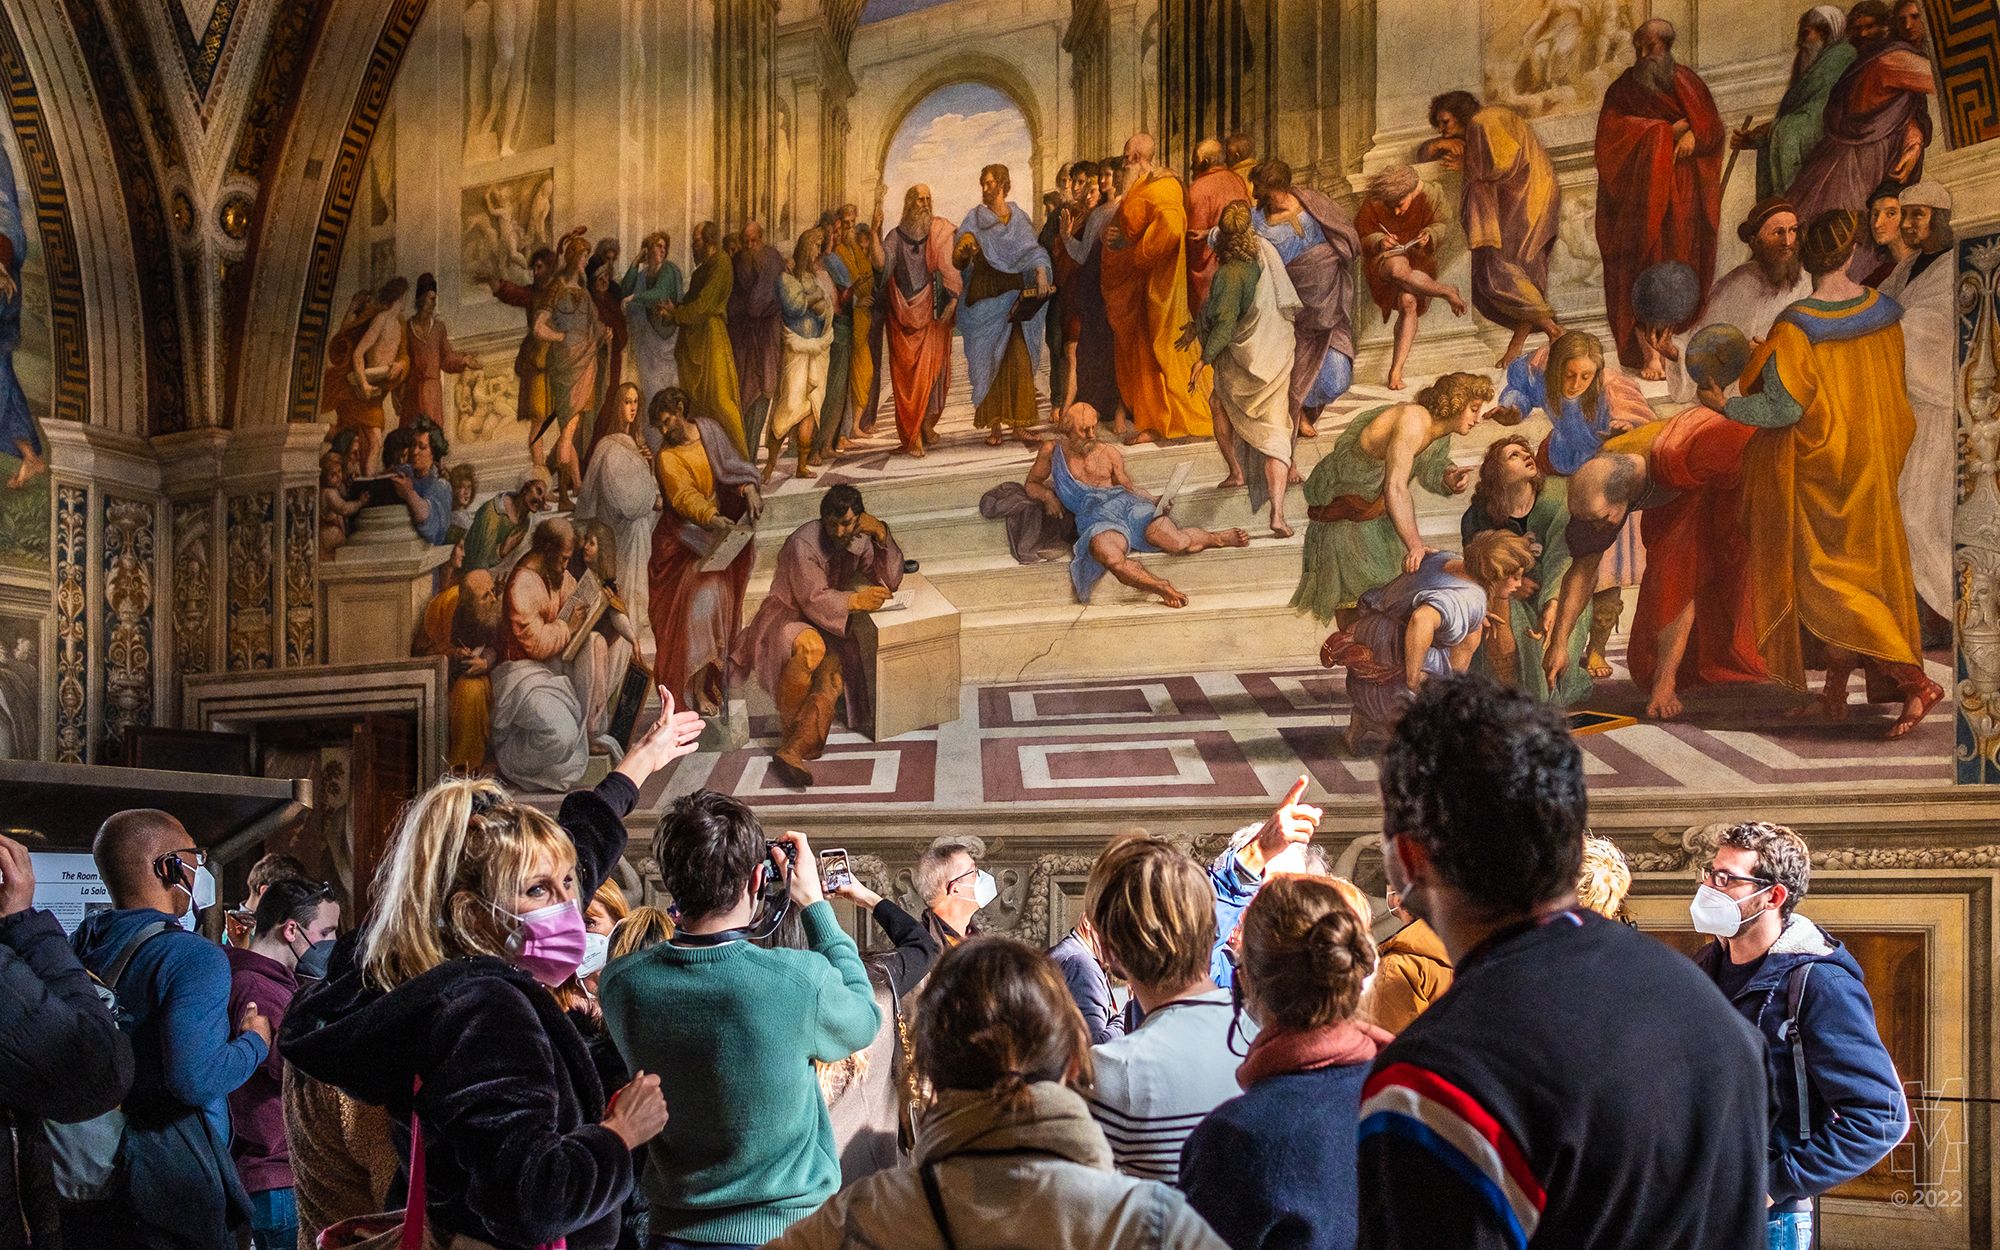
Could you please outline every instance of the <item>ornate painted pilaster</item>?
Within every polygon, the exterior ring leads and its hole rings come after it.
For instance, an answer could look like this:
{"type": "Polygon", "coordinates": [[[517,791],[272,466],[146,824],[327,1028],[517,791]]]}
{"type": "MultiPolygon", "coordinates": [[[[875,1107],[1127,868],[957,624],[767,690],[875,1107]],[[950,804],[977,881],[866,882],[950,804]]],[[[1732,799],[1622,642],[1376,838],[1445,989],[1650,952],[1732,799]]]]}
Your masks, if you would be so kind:
{"type": "Polygon", "coordinates": [[[176,500],[172,508],[172,620],[175,674],[181,677],[210,672],[215,666],[213,639],[213,603],[211,499],[205,498],[176,500]]]}
{"type": "Polygon", "coordinates": [[[272,668],[274,495],[269,491],[231,497],[228,502],[227,571],[227,667],[231,672],[272,668]]]}
{"type": "Polygon", "coordinates": [[[107,758],[124,759],[124,730],[129,726],[150,723],[154,704],[154,604],[155,508],[150,501],[102,495],[103,643],[103,722],[107,758]]]}
{"type": "Polygon", "coordinates": [[[65,763],[85,763],[89,751],[87,554],[88,490],[82,485],[57,485],[54,525],[55,593],[57,611],[56,646],[56,760],[65,763]]]}
{"type": "Polygon", "coordinates": [[[312,665],[318,660],[316,629],[317,534],[316,513],[318,492],[316,487],[302,486],[285,490],[284,591],[284,666],[289,667],[312,665]]]}
{"type": "Polygon", "coordinates": [[[2000,783],[2000,486],[1995,485],[2000,469],[2000,272],[2000,234],[1962,242],[1959,255],[1957,413],[1962,442],[1959,502],[1954,527],[1958,651],[1956,661],[1958,719],[1955,750],[1957,779],[1962,783],[2000,783]]]}

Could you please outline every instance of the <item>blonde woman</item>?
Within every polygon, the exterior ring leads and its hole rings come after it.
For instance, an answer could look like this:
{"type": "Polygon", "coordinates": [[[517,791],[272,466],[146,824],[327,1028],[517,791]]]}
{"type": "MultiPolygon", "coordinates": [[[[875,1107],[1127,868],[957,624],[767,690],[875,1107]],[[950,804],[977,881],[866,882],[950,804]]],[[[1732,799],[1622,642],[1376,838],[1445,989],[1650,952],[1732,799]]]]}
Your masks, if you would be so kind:
{"type": "Polygon", "coordinates": [[[371,921],[336,948],[327,979],[295,1000],[283,1031],[284,1055],[300,1071],[364,1102],[384,1106],[401,1130],[420,1125],[426,1166],[425,1205],[431,1237],[443,1247],[466,1241],[517,1250],[567,1242],[568,1250],[605,1250],[618,1240],[618,1209],[633,1187],[632,1150],[656,1135],[667,1119],[657,1077],[641,1073],[608,1102],[584,1041],[549,991],[575,973],[586,949],[582,906],[602,884],[626,846],[625,818],[652,772],[694,749],[703,726],[695,713],[675,713],[670,692],[661,691],[665,712],[603,783],[565,798],[558,818],[516,801],[493,780],[449,777],[407,806],[377,880],[371,921]]]}

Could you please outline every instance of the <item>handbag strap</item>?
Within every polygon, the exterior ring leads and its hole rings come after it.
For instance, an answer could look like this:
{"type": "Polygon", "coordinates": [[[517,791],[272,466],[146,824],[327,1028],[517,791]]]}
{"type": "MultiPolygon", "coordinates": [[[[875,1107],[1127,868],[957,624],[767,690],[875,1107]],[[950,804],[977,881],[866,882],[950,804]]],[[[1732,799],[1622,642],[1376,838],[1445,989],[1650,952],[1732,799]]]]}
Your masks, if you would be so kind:
{"type": "Polygon", "coordinates": [[[405,1211],[400,1244],[401,1250],[421,1250],[424,1242],[427,1207],[425,1151],[420,1119],[416,1110],[415,1099],[421,1088],[421,1076],[413,1080],[411,1116],[411,1148],[405,1211]]]}

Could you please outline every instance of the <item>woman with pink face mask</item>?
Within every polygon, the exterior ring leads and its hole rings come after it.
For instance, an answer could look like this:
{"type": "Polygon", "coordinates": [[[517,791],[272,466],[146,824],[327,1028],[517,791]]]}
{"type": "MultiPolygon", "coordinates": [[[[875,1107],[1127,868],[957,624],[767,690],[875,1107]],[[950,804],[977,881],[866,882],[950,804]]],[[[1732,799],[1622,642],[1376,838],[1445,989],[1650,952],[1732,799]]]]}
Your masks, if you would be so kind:
{"type": "Polygon", "coordinates": [[[327,979],[294,1001],[281,1042],[286,1059],[307,1075],[388,1111],[407,1159],[413,1122],[422,1142],[423,1181],[411,1176],[410,1195],[437,1246],[597,1250],[617,1243],[621,1205],[633,1187],[632,1151],[658,1133],[668,1116],[657,1076],[641,1072],[608,1100],[583,1038],[550,991],[577,973],[589,947],[583,910],[626,848],[625,816],[653,771],[693,749],[703,726],[694,712],[675,714],[670,694],[661,691],[666,712],[596,789],[567,795],[556,818],[515,799],[494,780],[451,777],[437,783],[407,807],[377,878],[370,922],[335,948],[327,979]]]}

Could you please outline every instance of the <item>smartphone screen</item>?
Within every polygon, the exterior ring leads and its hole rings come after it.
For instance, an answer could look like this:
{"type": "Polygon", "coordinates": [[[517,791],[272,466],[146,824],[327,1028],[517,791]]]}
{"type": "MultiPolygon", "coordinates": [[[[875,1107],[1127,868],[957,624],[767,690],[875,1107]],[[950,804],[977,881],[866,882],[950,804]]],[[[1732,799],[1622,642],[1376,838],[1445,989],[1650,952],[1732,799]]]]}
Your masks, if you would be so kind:
{"type": "Polygon", "coordinates": [[[846,850],[839,848],[829,848],[819,853],[819,860],[822,876],[823,889],[830,891],[837,889],[851,882],[852,878],[846,850]]]}

